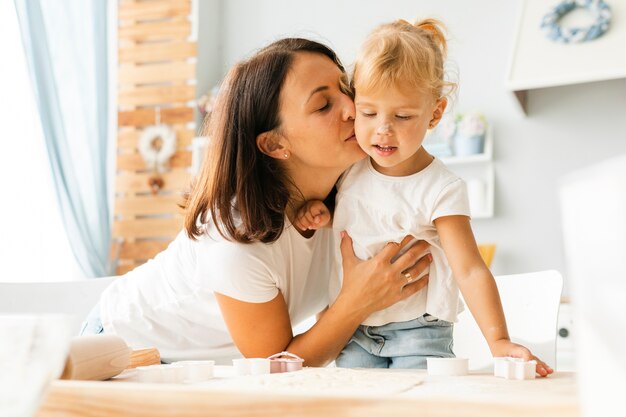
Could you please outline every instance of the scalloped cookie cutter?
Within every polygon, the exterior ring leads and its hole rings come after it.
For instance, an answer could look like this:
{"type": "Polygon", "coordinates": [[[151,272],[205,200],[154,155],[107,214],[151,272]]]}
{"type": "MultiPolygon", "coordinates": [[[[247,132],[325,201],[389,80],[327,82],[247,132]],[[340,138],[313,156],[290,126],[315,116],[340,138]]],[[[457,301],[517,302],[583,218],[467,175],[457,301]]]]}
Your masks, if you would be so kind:
{"type": "Polygon", "coordinates": [[[290,372],[302,370],[304,360],[296,355],[286,351],[272,355],[267,358],[247,358],[233,359],[233,364],[234,374],[237,376],[256,375],[260,375],[272,373],[277,373],[290,372]]]}
{"type": "Polygon", "coordinates": [[[535,360],[525,361],[519,358],[505,357],[496,357],[494,360],[494,376],[507,379],[525,380],[530,379],[535,379],[536,366],[537,362],[535,360]]]}
{"type": "Polygon", "coordinates": [[[284,351],[273,355],[267,358],[270,360],[270,373],[280,373],[297,371],[302,370],[304,360],[298,356],[289,352],[284,351]]]}

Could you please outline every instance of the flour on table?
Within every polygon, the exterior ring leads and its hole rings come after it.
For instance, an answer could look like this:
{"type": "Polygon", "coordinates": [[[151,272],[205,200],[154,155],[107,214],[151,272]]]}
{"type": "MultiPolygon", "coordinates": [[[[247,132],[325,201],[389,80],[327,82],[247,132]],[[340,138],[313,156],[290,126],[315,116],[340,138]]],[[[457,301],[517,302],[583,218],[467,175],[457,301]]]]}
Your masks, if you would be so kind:
{"type": "Polygon", "coordinates": [[[281,392],[303,395],[318,395],[384,396],[400,393],[408,390],[417,385],[421,384],[424,379],[424,375],[413,373],[402,372],[386,373],[368,370],[337,368],[306,368],[301,371],[285,373],[230,378],[212,382],[213,387],[241,389],[247,390],[281,392]]]}

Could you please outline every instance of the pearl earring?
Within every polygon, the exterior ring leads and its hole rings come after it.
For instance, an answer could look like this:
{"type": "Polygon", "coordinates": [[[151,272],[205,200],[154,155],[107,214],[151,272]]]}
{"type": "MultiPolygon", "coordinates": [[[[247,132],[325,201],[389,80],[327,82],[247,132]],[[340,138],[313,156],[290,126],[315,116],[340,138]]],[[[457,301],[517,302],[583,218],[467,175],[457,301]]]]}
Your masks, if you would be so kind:
{"type": "Polygon", "coordinates": [[[288,159],[289,158],[289,154],[286,152],[284,152],[284,155],[283,155],[285,159],[288,159]]]}

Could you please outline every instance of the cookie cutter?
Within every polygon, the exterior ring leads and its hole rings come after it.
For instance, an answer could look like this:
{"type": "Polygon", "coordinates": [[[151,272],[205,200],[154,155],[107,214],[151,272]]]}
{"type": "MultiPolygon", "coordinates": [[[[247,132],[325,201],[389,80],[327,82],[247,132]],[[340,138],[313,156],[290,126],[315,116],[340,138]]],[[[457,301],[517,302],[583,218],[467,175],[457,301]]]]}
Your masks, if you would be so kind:
{"type": "Polygon", "coordinates": [[[280,373],[297,371],[302,370],[303,366],[304,359],[303,359],[296,355],[286,351],[272,355],[268,358],[270,362],[270,373],[280,373]]]}
{"type": "Polygon", "coordinates": [[[427,371],[429,376],[462,376],[468,374],[468,358],[427,358],[427,371]]]}
{"type": "Polygon", "coordinates": [[[525,361],[523,359],[510,357],[496,357],[494,360],[494,376],[507,379],[526,380],[531,379],[535,379],[536,367],[537,362],[535,360],[525,361]]]}

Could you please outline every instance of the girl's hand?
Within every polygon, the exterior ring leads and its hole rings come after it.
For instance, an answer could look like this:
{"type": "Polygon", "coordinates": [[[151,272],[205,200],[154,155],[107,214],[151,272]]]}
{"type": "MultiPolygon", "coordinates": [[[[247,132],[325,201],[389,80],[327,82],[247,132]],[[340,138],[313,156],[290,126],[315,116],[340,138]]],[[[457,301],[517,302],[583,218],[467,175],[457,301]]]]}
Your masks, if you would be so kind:
{"type": "Polygon", "coordinates": [[[506,339],[495,341],[490,347],[493,357],[511,357],[520,358],[526,361],[534,360],[537,362],[536,369],[536,373],[543,377],[545,377],[554,372],[552,368],[531,353],[530,350],[523,346],[512,342],[506,339]]]}
{"type": "Polygon", "coordinates": [[[341,246],[343,273],[343,284],[338,300],[343,299],[352,310],[359,313],[362,317],[362,321],[374,312],[388,307],[422,290],[428,284],[428,272],[432,258],[430,254],[423,255],[430,245],[424,241],[418,241],[391,264],[392,259],[397,256],[401,249],[414,239],[412,236],[406,236],[400,244],[393,242],[388,243],[379,254],[366,261],[358,259],[354,253],[352,240],[345,230],[342,234],[341,246]]]}
{"type": "Polygon", "coordinates": [[[301,231],[316,230],[327,226],[331,220],[331,215],[329,210],[321,200],[309,200],[299,210],[293,223],[296,228],[301,231]]]}

